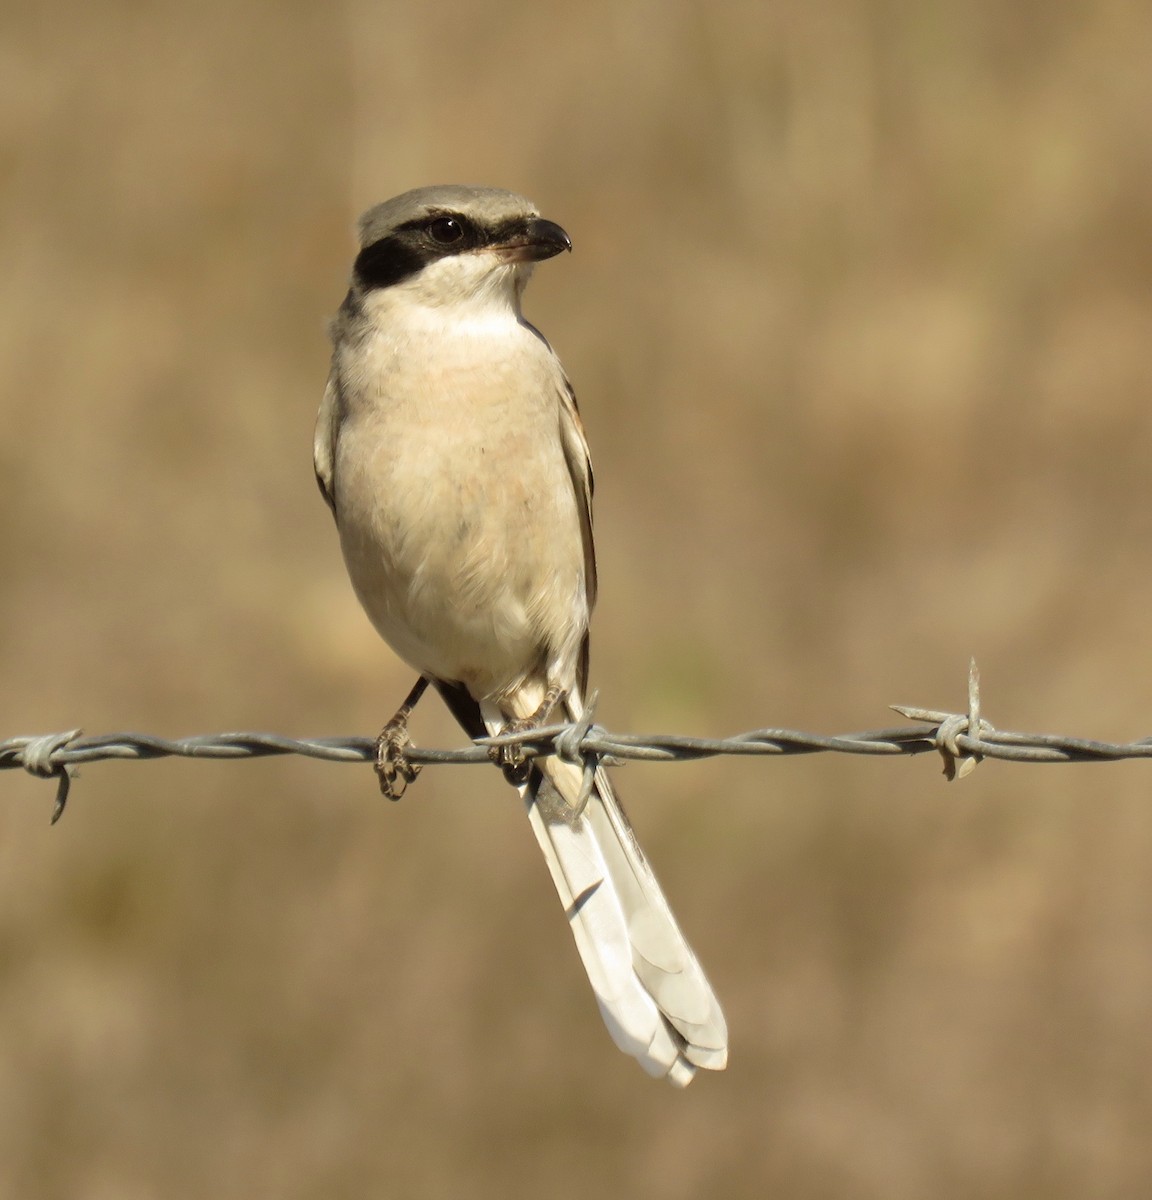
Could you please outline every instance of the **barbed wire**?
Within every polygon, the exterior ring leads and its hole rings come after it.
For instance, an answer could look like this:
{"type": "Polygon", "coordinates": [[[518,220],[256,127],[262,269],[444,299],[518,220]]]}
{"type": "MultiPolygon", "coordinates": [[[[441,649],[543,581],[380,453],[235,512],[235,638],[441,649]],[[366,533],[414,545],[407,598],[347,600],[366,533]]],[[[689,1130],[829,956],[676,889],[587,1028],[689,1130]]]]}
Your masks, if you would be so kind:
{"type": "MultiPolygon", "coordinates": [[[[492,763],[491,747],[518,744],[528,758],[557,755],[589,770],[598,765],[629,760],[666,762],[699,760],[724,755],[751,756],[827,753],[910,756],[936,751],[943,757],[947,779],[964,778],[983,758],[1032,763],[1094,762],[1152,758],[1152,737],[1120,744],[1056,734],[999,731],[980,716],[980,683],[974,661],[969,670],[969,712],[955,713],[892,704],[893,711],[919,724],[837,735],[822,735],[787,729],[763,728],[723,738],[659,734],[616,734],[592,723],[595,695],[580,721],[480,739],[468,746],[452,749],[406,748],[407,759],[416,766],[492,763]]],[[[296,738],[271,733],[233,732],[168,739],[146,734],[122,733],[87,736],[79,729],[44,735],[18,736],[0,740],[0,770],[21,768],[38,777],[58,780],[52,823],[64,812],[75,767],[100,760],[146,760],[167,757],[210,759],[258,758],[296,754],[325,761],[359,763],[376,761],[377,739],[363,736],[296,738]]]]}

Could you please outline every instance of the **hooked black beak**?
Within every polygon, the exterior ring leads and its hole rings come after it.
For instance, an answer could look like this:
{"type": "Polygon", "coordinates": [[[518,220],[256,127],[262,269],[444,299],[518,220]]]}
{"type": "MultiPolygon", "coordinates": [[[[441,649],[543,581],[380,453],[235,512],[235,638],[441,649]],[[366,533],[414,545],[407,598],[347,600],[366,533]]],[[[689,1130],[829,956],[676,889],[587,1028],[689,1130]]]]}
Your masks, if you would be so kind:
{"type": "Polygon", "coordinates": [[[501,240],[500,247],[510,261],[525,262],[543,261],[565,251],[572,251],[571,239],[563,228],[555,223],[540,217],[533,217],[526,220],[501,240]]]}

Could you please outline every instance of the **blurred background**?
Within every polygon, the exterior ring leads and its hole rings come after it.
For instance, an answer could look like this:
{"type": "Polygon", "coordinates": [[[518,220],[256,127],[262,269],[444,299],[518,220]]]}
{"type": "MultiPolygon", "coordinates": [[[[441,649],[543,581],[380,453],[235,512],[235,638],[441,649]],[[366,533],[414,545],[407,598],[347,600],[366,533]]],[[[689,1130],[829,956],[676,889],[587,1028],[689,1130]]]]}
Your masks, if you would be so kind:
{"type": "MultiPolygon", "coordinates": [[[[344,295],[356,214],[375,201],[426,182],[480,182],[525,191],[572,234],[576,252],[539,270],[526,309],[558,349],[578,391],[596,462],[601,596],[592,636],[599,719],[614,730],[725,734],[766,725],[839,732],[890,725],[889,702],[962,708],[968,656],[981,662],[986,716],[999,726],[1125,739],[1149,734],[1152,565],[1152,9],[1128,0],[878,0],[413,4],[50,0],[6,9],[0,39],[0,543],[1,735],[61,730],[374,734],[412,682],[356,608],[311,471],[311,429],[327,371],[326,321],[344,295]]],[[[48,828],[53,786],[12,771],[0,779],[0,1194],[30,1200],[424,1197],[1133,1197],[1152,1187],[1152,821],[1148,765],[1022,767],[988,762],[961,784],[945,785],[937,761],[821,757],[626,768],[620,784],[643,842],[728,1011],[732,1066],[680,1093],[648,1079],[609,1042],[520,806],[493,770],[428,769],[401,805],[383,802],[368,768],[304,762],[94,764],[84,770],[65,820],[48,828]]],[[[462,737],[431,698],[413,724],[419,743],[457,746],[462,737]]]]}

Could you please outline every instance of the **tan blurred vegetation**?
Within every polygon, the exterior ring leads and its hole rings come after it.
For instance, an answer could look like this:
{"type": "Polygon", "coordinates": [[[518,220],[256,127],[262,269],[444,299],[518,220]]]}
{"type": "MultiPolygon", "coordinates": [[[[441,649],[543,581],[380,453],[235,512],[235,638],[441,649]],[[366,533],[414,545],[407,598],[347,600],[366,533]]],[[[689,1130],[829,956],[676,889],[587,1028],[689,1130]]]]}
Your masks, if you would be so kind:
{"type": "MultiPolygon", "coordinates": [[[[1152,433],[1152,9],[1122,0],[686,3],[320,4],[107,2],[7,6],[0,43],[0,253],[2,730],[372,732],[410,682],[355,608],[310,470],[311,425],[327,367],[323,323],[342,297],[356,212],[422,182],[473,181],[524,190],[573,233],[577,253],[540,269],[527,309],[560,351],[580,394],[597,464],[602,597],[594,632],[594,675],[610,727],[723,733],[770,723],[836,731],[887,724],[887,702],[960,705],[968,655],[979,658],[994,723],[1122,738],[1146,735],[1152,716],[1152,433]]],[[[429,770],[404,805],[382,803],[368,771],[306,763],[97,765],[85,770],[66,820],[49,831],[50,786],[19,776],[0,778],[0,1195],[32,1199],[428,1197],[1135,1197],[1152,1189],[1152,778],[1146,765],[1028,768],[991,764],[946,788],[934,762],[817,759],[627,769],[623,782],[638,829],[729,1011],[732,1068],[679,1094],[645,1079],[606,1037],[523,817],[493,771],[429,770]]],[[[426,745],[460,740],[432,701],[415,725],[426,745]]]]}

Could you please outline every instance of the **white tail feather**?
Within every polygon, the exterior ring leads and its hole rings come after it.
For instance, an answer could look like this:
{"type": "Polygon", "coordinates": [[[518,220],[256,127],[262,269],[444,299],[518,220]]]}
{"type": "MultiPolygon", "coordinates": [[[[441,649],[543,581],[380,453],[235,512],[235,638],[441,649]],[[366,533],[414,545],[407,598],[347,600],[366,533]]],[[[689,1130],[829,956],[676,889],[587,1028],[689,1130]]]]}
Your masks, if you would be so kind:
{"type": "Polygon", "coordinates": [[[699,964],[679,928],[603,771],[597,772],[596,785],[582,814],[575,811],[582,773],[573,766],[549,757],[538,764],[544,776],[521,789],[534,831],[567,914],[574,938],[609,1032],[620,1049],[636,1058],[648,1073],[685,1087],[698,1068],[722,1070],[727,1060],[727,1029],[719,1004],[699,964]]]}

